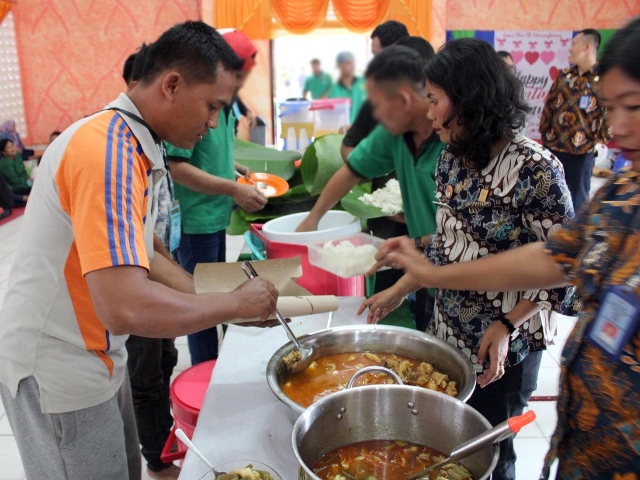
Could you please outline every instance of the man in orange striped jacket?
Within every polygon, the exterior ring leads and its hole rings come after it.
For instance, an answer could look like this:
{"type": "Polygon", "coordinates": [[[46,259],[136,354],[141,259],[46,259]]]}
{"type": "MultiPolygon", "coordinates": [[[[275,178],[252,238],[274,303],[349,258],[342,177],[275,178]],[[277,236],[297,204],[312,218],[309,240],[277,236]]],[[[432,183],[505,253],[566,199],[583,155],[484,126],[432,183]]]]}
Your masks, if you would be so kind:
{"type": "Polygon", "coordinates": [[[229,294],[195,295],[192,277],[161,255],[153,255],[153,229],[156,213],[157,188],[166,171],[158,143],[164,140],[189,149],[217,123],[219,111],[230,101],[235,87],[234,69],[240,61],[215,30],[200,22],[187,22],[167,30],[150,48],[148,61],[138,85],[103,110],[74,124],[52,143],[44,155],[24,219],[22,236],[0,317],[0,393],[23,459],[27,478],[108,479],[135,479],[141,476],[140,455],[126,370],[126,335],[165,338],[189,334],[235,318],[259,318],[264,321],[274,309],[278,293],[271,283],[257,279],[245,283],[229,294]]]}

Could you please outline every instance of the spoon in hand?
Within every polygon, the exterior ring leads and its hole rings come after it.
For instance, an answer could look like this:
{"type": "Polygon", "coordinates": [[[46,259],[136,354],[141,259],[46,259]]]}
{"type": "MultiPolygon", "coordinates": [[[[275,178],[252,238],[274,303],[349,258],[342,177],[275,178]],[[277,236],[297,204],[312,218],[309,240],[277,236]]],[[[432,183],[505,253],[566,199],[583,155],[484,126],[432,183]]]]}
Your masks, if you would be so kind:
{"type": "MultiPolygon", "coordinates": [[[[277,308],[275,309],[276,317],[286,331],[289,338],[298,350],[301,358],[294,365],[292,369],[292,373],[299,373],[307,369],[308,367],[314,359],[315,355],[315,348],[312,346],[303,346],[298,340],[293,332],[292,332],[285,319],[277,308]]],[[[250,279],[259,277],[257,273],[250,261],[244,261],[241,268],[250,279]]]]}

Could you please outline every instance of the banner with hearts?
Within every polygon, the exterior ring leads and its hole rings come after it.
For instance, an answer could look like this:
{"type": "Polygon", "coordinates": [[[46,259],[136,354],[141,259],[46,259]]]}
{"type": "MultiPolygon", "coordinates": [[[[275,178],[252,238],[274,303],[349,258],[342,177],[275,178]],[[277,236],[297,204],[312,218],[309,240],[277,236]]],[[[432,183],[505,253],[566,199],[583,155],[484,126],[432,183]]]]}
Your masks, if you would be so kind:
{"type": "Polygon", "coordinates": [[[527,100],[532,108],[532,112],[528,119],[526,135],[532,138],[540,139],[539,126],[540,116],[544,107],[547,94],[553,82],[561,71],[568,66],[568,52],[573,35],[573,31],[494,31],[494,46],[496,50],[504,50],[510,52],[516,66],[517,74],[525,86],[527,100]]]}

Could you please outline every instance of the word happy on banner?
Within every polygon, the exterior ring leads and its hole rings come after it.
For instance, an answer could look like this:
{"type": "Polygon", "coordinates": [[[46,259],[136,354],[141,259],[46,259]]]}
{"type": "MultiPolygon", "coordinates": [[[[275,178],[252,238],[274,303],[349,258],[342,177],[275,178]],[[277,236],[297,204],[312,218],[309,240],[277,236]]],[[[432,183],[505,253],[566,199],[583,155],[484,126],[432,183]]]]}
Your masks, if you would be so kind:
{"type": "Polygon", "coordinates": [[[516,66],[518,78],[522,81],[525,87],[527,101],[533,110],[528,118],[526,133],[530,138],[540,139],[539,126],[540,117],[545,104],[545,100],[553,82],[561,71],[569,66],[568,60],[571,41],[573,37],[573,31],[495,31],[494,38],[494,46],[496,50],[504,50],[510,53],[516,66]]]}

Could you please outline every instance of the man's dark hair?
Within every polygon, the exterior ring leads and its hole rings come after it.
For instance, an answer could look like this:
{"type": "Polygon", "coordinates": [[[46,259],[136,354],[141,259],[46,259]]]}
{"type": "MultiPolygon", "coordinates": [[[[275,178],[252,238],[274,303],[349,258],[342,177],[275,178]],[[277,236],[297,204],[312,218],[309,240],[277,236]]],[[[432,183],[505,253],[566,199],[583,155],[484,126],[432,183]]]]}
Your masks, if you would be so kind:
{"type": "Polygon", "coordinates": [[[498,56],[503,59],[510,58],[512,58],[511,54],[507,51],[502,50],[498,51],[497,52],[498,56]]]}
{"type": "Polygon", "coordinates": [[[628,76],[638,82],[640,82],[640,48],[637,47],[640,45],[640,16],[636,17],[624,27],[616,32],[616,33],[607,45],[605,49],[598,67],[601,76],[615,68],[619,68],[628,76]]]}
{"type": "Polygon", "coordinates": [[[312,59],[310,63],[313,64],[319,64],[321,63],[319,59],[315,58],[313,59],[312,59]]]}
{"type": "Polygon", "coordinates": [[[139,50],[135,55],[131,73],[131,82],[140,81],[144,72],[146,68],[151,44],[143,43],[139,50]]]}
{"type": "Polygon", "coordinates": [[[371,60],[367,68],[365,75],[367,79],[371,79],[377,83],[394,83],[401,82],[413,84],[416,89],[424,88],[425,78],[423,69],[425,64],[418,53],[414,50],[404,46],[391,45],[383,50],[371,60]]]}
{"type": "Polygon", "coordinates": [[[140,77],[140,83],[148,83],[154,80],[160,73],[169,69],[174,69],[180,72],[187,82],[197,83],[199,82],[210,83],[215,81],[218,66],[221,64],[226,70],[237,71],[241,70],[243,62],[218,32],[207,24],[197,21],[189,21],[177,25],[164,32],[156,41],[149,46],[145,66],[140,77]]]}
{"type": "Polygon", "coordinates": [[[500,58],[491,45],[479,39],[467,38],[450,41],[445,44],[431,61],[426,64],[425,71],[427,81],[443,90],[449,98],[451,109],[443,125],[446,129],[451,122],[456,121],[464,130],[461,138],[452,138],[448,148],[451,153],[464,159],[471,168],[482,169],[490,163],[492,147],[504,136],[511,138],[524,126],[526,115],[530,109],[525,100],[523,83],[512,73],[507,64],[500,58]]]}
{"type": "Polygon", "coordinates": [[[415,36],[409,36],[398,39],[394,45],[403,46],[407,47],[417,52],[425,63],[435,56],[435,51],[431,44],[428,41],[421,37],[415,36]]]}
{"type": "Polygon", "coordinates": [[[5,149],[8,143],[13,143],[13,141],[12,139],[4,138],[0,140],[0,152],[4,152],[5,149]]]}
{"type": "Polygon", "coordinates": [[[132,53],[134,54],[129,55],[125,61],[123,67],[122,76],[124,80],[127,85],[132,82],[131,77],[133,68],[134,60],[135,62],[136,53],[132,53]]]}
{"type": "Polygon", "coordinates": [[[597,53],[600,46],[601,40],[601,35],[597,30],[589,28],[590,29],[585,29],[578,32],[577,35],[582,34],[586,41],[594,45],[597,53]]]}
{"type": "Polygon", "coordinates": [[[394,20],[390,20],[377,26],[373,31],[370,38],[372,39],[378,37],[380,43],[383,48],[385,48],[397,42],[400,38],[410,36],[406,26],[400,22],[394,20]]]}

